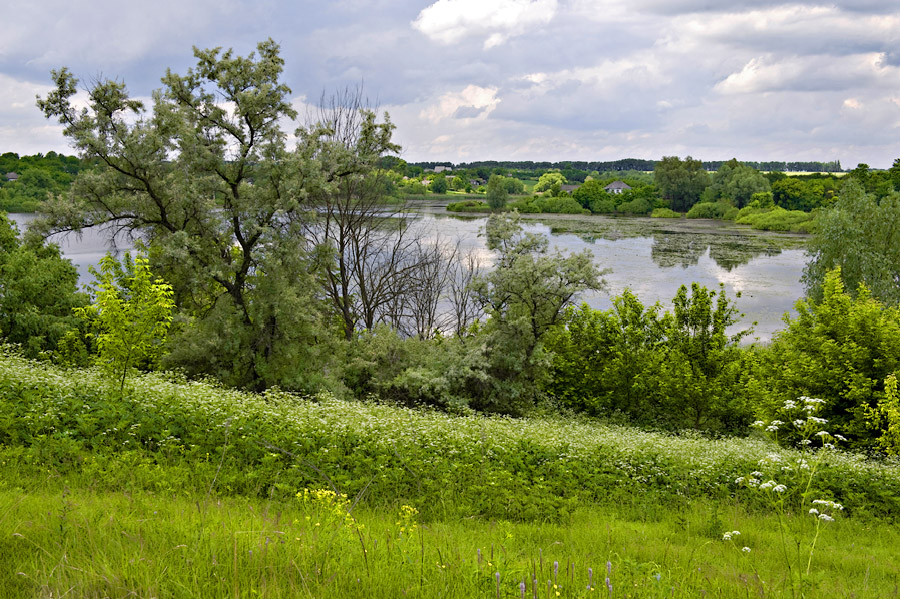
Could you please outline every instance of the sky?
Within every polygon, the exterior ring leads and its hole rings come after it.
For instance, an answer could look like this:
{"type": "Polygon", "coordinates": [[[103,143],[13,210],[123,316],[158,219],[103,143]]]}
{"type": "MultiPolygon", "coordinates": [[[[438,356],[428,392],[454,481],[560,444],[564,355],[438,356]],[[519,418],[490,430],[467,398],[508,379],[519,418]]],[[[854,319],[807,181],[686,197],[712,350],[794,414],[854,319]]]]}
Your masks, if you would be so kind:
{"type": "Polygon", "coordinates": [[[34,100],[50,91],[50,70],[66,66],[85,84],[103,77],[123,80],[133,96],[148,99],[168,67],[181,74],[194,63],[192,48],[224,47],[244,56],[269,37],[279,43],[286,64],[283,78],[298,105],[314,103],[322,96],[356,84],[397,126],[394,138],[407,161],[471,162],[480,160],[591,161],[688,155],[705,160],[840,160],[845,169],[864,162],[874,168],[888,168],[900,154],[900,3],[895,0],[849,0],[827,3],[762,0],[425,0],[253,0],[158,0],[148,3],[101,0],[46,0],[6,5],[0,27],[0,153],[73,152],[57,123],[44,119],[34,100]]]}

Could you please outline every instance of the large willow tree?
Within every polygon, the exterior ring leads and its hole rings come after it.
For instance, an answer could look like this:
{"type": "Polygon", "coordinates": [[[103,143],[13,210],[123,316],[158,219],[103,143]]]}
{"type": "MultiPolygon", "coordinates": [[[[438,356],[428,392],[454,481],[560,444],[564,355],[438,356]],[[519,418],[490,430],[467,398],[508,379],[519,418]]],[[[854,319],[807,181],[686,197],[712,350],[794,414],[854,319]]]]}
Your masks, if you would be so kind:
{"type": "Polygon", "coordinates": [[[253,387],[277,384],[298,388],[312,385],[321,369],[320,357],[330,353],[324,342],[324,319],[304,229],[310,213],[308,198],[326,195],[346,178],[369,172],[383,152],[393,149],[390,122],[377,123],[372,112],[363,113],[353,144],[342,143],[326,126],[298,126],[293,147],[283,127],[298,119],[290,100],[291,90],[280,81],[283,65],[278,46],[271,39],[257,45],[257,52],[244,57],[219,49],[193,50],[198,63],[183,76],[167,71],[149,109],[131,97],[122,81],[101,80],[89,86],[87,107],[79,111],[72,103],[79,82],[66,68],[52,72],[56,88],[37,102],[47,117],[58,119],[83,158],[96,159],[101,167],[81,174],[67,195],[49,201],[35,230],[44,234],[101,225],[131,234],[149,247],[154,269],[173,285],[180,310],[181,334],[174,341],[169,359],[193,372],[212,374],[231,384],[253,387]]]}

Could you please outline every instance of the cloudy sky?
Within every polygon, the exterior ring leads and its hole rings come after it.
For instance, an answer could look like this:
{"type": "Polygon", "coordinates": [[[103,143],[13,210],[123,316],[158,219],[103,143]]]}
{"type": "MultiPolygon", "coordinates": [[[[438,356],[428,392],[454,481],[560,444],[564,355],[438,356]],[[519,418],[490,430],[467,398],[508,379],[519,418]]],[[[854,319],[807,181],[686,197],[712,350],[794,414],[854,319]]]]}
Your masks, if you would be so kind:
{"type": "Polygon", "coordinates": [[[256,0],[157,0],[151,4],[104,0],[45,0],[9,3],[0,22],[0,152],[72,152],[55,123],[44,120],[34,105],[35,95],[48,93],[50,69],[66,66],[85,82],[102,76],[124,79],[133,96],[148,97],[167,67],[182,73],[192,64],[192,47],[231,47],[243,55],[268,36],[280,44],[286,64],[284,78],[299,102],[314,101],[323,93],[359,83],[397,125],[396,138],[408,161],[539,160],[609,160],[627,157],[657,159],[664,155],[691,155],[700,159],[785,160],[840,160],[845,169],[861,162],[885,169],[900,155],[900,4],[895,0],[845,0],[827,3],[762,0],[371,0],[256,0]]]}

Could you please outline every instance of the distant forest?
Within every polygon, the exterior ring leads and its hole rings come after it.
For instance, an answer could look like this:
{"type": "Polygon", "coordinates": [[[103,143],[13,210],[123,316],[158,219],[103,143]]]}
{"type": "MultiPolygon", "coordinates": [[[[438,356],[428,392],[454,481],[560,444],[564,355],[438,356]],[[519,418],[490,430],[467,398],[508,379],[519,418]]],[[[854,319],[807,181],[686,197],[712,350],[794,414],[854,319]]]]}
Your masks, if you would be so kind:
{"type": "MultiPolygon", "coordinates": [[[[411,162],[410,165],[432,170],[436,165],[459,169],[490,168],[499,168],[519,170],[572,170],[605,172],[612,171],[653,171],[657,161],[632,158],[610,161],[572,161],[550,162],[518,161],[482,161],[454,164],[450,162],[411,162]]],[[[762,171],[801,172],[805,171],[826,172],[843,172],[840,161],[825,162],[815,161],[766,161],[762,162],[750,161],[742,161],[743,164],[762,171]]],[[[703,168],[709,171],[716,171],[728,160],[702,161],[703,168]]]]}

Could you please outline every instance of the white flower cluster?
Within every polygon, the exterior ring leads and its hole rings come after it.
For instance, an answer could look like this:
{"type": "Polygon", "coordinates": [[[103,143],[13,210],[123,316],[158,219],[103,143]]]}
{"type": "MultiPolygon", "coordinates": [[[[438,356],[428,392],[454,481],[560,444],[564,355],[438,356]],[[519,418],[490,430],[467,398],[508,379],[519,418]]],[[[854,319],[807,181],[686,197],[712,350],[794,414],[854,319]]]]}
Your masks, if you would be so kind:
{"type": "Polygon", "coordinates": [[[734,530],[736,531],[726,532],[723,535],[723,540],[726,541],[731,541],[733,537],[736,537],[740,535],[740,531],[734,530]]]}
{"type": "Polygon", "coordinates": [[[831,522],[835,520],[827,511],[841,511],[844,509],[842,505],[836,502],[829,500],[823,500],[819,499],[812,502],[815,505],[820,506],[823,511],[820,511],[818,508],[814,507],[809,510],[809,514],[825,522],[831,522]]]}
{"type": "Polygon", "coordinates": [[[784,493],[787,488],[785,485],[776,483],[773,479],[759,485],[759,490],[771,490],[777,493],[784,493]]]}

